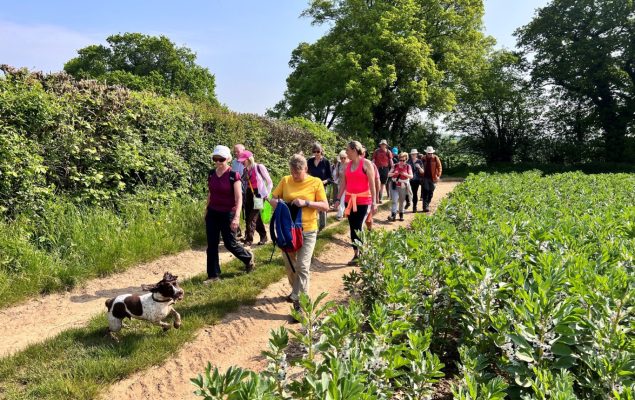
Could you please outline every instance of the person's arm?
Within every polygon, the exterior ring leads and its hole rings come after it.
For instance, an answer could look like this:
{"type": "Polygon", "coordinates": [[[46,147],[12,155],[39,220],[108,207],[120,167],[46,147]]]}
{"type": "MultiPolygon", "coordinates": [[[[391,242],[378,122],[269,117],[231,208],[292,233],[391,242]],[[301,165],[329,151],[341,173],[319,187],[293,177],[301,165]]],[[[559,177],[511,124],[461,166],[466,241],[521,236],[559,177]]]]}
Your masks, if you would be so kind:
{"type": "Polygon", "coordinates": [[[242,207],[242,184],[240,180],[236,180],[233,185],[234,185],[234,199],[236,211],[230,225],[231,230],[235,232],[238,229],[239,225],[240,214],[242,207]]]}
{"type": "Polygon", "coordinates": [[[327,184],[329,181],[333,181],[333,177],[330,163],[326,158],[324,159],[325,163],[326,172],[327,176],[326,178],[327,184]]]}
{"type": "Polygon", "coordinates": [[[412,169],[410,165],[408,165],[407,172],[406,171],[406,176],[408,179],[412,179],[413,177],[412,169]]]}
{"type": "Polygon", "coordinates": [[[338,193],[337,197],[335,201],[337,203],[339,203],[341,198],[345,191],[346,187],[346,175],[345,171],[341,174],[338,189],[338,193]]]}
{"type": "Polygon", "coordinates": [[[437,156],[436,155],[437,171],[437,179],[439,179],[441,177],[442,173],[442,165],[439,157],[437,156]]]}
{"type": "Polygon", "coordinates": [[[395,171],[395,165],[391,165],[391,168],[388,174],[388,177],[394,177],[397,173],[395,171]]]}
{"type": "Polygon", "coordinates": [[[277,206],[279,200],[282,196],[283,192],[283,185],[285,181],[285,180],[284,176],[276,187],[271,193],[271,198],[267,200],[269,201],[274,210],[277,206]]]}
{"type": "Polygon", "coordinates": [[[376,196],[375,177],[375,173],[374,168],[371,162],[367,160],[363,160],[366,166],[366,173],[369,184],[369,188],[371,193],[371,198],[372,202],[371,206],[373,211],[375,211],[377,207],[376,196]]]}

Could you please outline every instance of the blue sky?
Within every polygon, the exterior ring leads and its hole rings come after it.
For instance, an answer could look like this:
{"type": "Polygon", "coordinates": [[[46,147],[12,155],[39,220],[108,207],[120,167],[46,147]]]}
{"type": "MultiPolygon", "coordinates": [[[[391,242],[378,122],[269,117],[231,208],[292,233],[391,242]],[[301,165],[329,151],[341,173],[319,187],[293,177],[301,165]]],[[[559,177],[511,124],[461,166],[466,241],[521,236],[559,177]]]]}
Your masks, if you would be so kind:
{"type": "MultiPolygon", "coordinates": [[[[62,70],[64,62],[77,55],[77,50],[90,44],[105,43],[105,38],[111,34],[127,32],[139,32],[152,35],[165,35],[178,45],[188,46],[198,54],[197,62],[216,75],[217,95],[220,101],[234,110],[242,112],[262,113],[281,99],[286,86],[285,80],[289,73],[288,62],[292,50],[302,41],[313,42],[327,30],[324,26],[311,26],[309,19],[298,17],[309,1],[301,0],[209,0],[205,1],[183,0],[179,2],[159,0],[111,0],[106,2],[22,0],[4,3],[0,9],[0,63],[50,72],[62,70]]],[[[518,27],[530,21],[536,8],[547,4],[549,0],[485,0],[486,13],[484,20],[486,32],[496,38],[500,46],[513,48],[515,43],[512,33],[518,27]]]]}

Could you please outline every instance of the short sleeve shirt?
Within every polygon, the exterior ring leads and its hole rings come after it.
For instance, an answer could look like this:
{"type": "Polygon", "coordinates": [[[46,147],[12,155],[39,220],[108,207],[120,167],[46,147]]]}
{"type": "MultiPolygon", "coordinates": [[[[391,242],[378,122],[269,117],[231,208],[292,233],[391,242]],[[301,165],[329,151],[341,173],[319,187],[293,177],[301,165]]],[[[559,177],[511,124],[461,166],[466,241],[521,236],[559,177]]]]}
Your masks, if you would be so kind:
{"type": "MultiPolygon", "coordinates": [[[[307,175],[303,181],[299,182],[294,181],[293,176],[285,176],[278,185],[272,192],[273,196],[281,199],[286,202],[291,202],[297,198],[310,201],[327,201],[325,190],[321,180],[317,178],[307,175]]],[[[302,219],[303,229],[306,233],[318,230],[317,217],[317,210],[313,208],[302,207],[302,219]]]]}

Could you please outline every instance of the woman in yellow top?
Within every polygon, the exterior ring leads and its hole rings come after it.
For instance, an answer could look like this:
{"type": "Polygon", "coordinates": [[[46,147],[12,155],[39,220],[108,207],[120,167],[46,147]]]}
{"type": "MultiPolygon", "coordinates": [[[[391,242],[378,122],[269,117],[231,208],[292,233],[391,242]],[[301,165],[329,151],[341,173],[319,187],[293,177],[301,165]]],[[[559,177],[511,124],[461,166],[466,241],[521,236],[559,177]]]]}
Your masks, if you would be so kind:
{"type": "Polygon", "coordinates": [[[292,205],[302,208],[303,245],[297,252],[288,254],[295,269],[295,273],[286,257],[282,257],[286,266],[289,282],[292,288],[292,293],[285,299],[293,304],[295,310],[300,311],[299,296],[302,291],[308,295],[310,265],[317,238],[318,224],[318,211],[327,211],[329,207],[323,183],[319,178],[309,176],[307,172],[307,160],[300,154],[296,154],[289,160],[290,175],[284,177],[272,193],[271,205],[275,208],[280,200],[292,205]]]}

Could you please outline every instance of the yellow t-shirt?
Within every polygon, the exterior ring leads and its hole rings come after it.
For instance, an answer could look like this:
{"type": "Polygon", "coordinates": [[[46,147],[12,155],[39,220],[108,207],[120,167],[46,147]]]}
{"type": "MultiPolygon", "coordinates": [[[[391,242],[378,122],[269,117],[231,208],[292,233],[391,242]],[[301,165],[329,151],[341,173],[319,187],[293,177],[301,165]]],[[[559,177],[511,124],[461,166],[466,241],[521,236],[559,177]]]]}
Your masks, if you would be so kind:
{"type": "MultiPolygon", "coordinates": [[[[323,183],[319,178],[308,176],[301,182],[295,182],[292,176],[284,176],[272,193],[274,197],[279,198],[288,203],[291,202],[297,198],[310,201],[326,201],[327,199],[323,183]]],[[[302,218],[303,230],[307,232],[318,230],[317,217],[317,210],[309,207],[302,207],[302,218]]]]}

